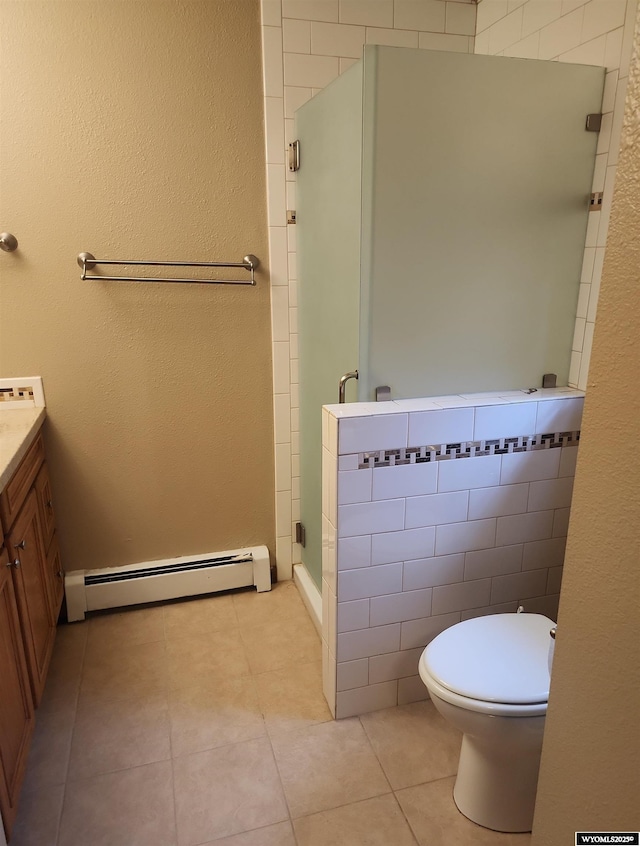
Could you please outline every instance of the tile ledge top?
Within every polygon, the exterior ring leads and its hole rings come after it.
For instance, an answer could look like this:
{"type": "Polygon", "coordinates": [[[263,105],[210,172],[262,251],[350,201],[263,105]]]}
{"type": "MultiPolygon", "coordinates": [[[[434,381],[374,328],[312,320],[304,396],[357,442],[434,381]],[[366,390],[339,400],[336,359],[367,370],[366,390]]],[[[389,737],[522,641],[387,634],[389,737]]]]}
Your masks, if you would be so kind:
{"type": "Polygon", "coordinates": [[[453,408],[511,404],[526,402],[568,398],[578,398],[586,396],[584,391],[566,386],[553,388],[539,388],[532,393],[522,390],[500,391],[420,398],[402,399],[385,402],[361,402],[338,404],[328,404],[323,407],[332,415],[337,418],[364,417],[389,414],[448,409],[453,408]]]}

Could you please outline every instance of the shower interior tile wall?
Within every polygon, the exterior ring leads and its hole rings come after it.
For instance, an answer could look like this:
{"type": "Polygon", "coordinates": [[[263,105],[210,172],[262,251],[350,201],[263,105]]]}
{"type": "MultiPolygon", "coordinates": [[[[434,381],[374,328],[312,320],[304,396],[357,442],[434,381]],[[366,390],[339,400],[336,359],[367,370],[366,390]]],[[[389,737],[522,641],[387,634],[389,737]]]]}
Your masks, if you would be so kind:
{"type": "Polygon", "coordinates": [[[365,417],[355,405],[327,406],[323,409],[323,672],[326,698],[337,718],[428,698],[417,672],[418,658],[429,641],[448,626],[474,616],[516,610],[518,606],[556,618],[583,403],[583,392],[567,388],[504,396],[439,398],[422,401],[378,403],[365,417]]]}
{"type": "Polygon", "coordinates": [[[300,562],[300,546],[294,542],[294,525],[300,518],[298,391],[297,286],[295,226],[287,224],[287,209],[296,209],[295,174],[286,169],[286,152],[289,142],[294,140],[294,114],[296,109],[321,90],[360,57],[364,43],[466,52],[473,52],[476,6],[471,0],[431,0],[427,3],[417,3],[413,0],[261,0],[269,239],[273,349],[275,458],[276,462],[276,554],[279,578],[291,578],[293,564],[300,562]]]}

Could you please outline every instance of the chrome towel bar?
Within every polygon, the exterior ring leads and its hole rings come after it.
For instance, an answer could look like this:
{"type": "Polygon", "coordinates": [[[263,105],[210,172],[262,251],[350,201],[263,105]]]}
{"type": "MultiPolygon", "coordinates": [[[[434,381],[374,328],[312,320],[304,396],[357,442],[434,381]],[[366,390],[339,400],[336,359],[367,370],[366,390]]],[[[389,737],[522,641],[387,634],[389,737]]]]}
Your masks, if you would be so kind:
{"type": "Polygon", "coordinates": [[[81,280],[110,281],[155,282],[193,283],[206,284],[249,285],[255,286],[254,272],[260,264],[259,259],[253,254],[245,255],[242,262],[190,262],[168,261],[116,260],[103,260],[97,259],[90,252],[80,252],[77,257],[77,262],[82,271],[81,280]],[[250,271],[251,276],[249,280],[235,280],[168,277],[148,277],[87,275],[87,270],[91,270],[98,265],[139,266],[182,267],[237,267],[250,271]]]}

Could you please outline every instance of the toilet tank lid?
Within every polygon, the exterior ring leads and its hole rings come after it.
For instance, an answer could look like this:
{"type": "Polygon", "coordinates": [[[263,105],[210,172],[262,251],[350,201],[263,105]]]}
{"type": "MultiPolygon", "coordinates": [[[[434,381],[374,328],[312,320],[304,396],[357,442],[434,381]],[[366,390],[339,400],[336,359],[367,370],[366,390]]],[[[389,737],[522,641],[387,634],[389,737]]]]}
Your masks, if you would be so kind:
{"type": "Polygon", "coordinates": [[[510,613],[479,617],[454,625],[440,634],[427,646],[422,659],[429,674],[444,687],[463,696],[482,701],[515,704],[529,704],[547,702],[549,691],[548,649],[551,641],[549,631],[556,624],[544,615],[523,613],[510,613]]]}

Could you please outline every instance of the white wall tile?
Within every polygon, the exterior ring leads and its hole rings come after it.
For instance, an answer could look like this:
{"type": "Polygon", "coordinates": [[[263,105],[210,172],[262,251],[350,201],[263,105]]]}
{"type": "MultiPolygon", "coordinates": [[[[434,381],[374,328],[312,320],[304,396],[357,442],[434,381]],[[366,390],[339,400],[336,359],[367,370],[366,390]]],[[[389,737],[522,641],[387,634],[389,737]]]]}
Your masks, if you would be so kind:
{"type": "Polygon", "coordinates": [[[339,601],[337,608],[337,631],[342,632],[358,630],[368,628],[370,624],[370,599],[360,599],[352,601],[339,601]]]}
{"type": "Polygon", "coordinates": [[[339,65],[337,57],[331,57],[293,53],[286,53],[284,57],[284,77],[285,85],[292,85],[300,87],[323,88],[339,75],[339,65]]]}
{"type": "Polygon", "coordinates": [[[433,493],[437,490],[438,462],[431,462],[418,464],[376,468],[373,472],[373,489],[372,496],[373,500],[416,496],[433,493]]]}
{"type": "Polygon", "coordinates": [[[405,591],[395,594],[375,597],[370,600],[370,625],[376,626],[416,619],[421,619],[430,615],[431,611],[431,588],[412,591],[405,591]]]}
{"type": "Polygon", "coordinates": [[[287,53],[300,53],[309,54],[311,51],[311,22],[293,19],[284,19],[282,27],[283,33],[283,51],[287,53]]]}
{"type": "Polygon", "coordinates": [[[339,57],[339,66],[340,74],[344,73],[350,67],[359,60],[352,58],[339,57]]]}
{"type": "Polygon", "coordinates": [[[290,413],[290,402],[289,393],[284,394],[278,394],[274,396],[274,417],[275,439],[276,443],[281,443],[290,442],[291,436],[290,413]]]}
{"type": "Polygon", "coordinates": [[[520,601],[529,598],[545,594],[547,579],[547,570],[544,569],[500,576],[493,578],[491,588],[491,604],[503,603],[512,600],[520,601]]]}
{"type": "Polygon", "coordinates": [[[462,441],[473,439],[474,416],[474,408],[456,408],[422,412],[410,412],[409,419],[408,446],[437,445],[462,441]]]}
{"type": "Polygon", "coordinates": [[[566,537],[561,537],[532,542],[524,544],[523,561],[522,570],[541,569],[547,567],[554,567],[562,565],[564,560],[566,545],[566,537]]]}
{"type": "Polygon", "coordinates": [[[445,31],[448,33],[466,36],[471,36],[475,35],[476,20],[476,7],[475,3],[446,2],[445,27],[445,31]]]}
{"type": "Polygon", "coordinates": [[[578,446],[572,447],[567,446],[561,448],[561,456],[558,475],[561,477],[575,475],[578,453],[578,446]]]}
{"type": "Polygon", "coordinates": [[[505,485],[494,487],[477,489],[469,491],[469,504],[468,519],[473,520],[517,514],[527,511],[529,484],[520,484],[518,485],[505,485]]]}
{"type": "Polygon", "coordinates": [[[369,27],[393,27],[393,0],[377,0],[373,3],[369,0],[340,0],[339,14],[341,23],[362,25],[369,27]]]}
{"type": "MultiPolygon", "coordinates": [[[[334,593],[337,591],[337,565],[336,542],[336,532],[335,528],[323,513],[322,518],[322,576],[327,582],[334,593]]],[[[292,520],[296,518],[292,514],[292,520]]]]}
{"type": "MultiPolygon", "coordinates": [[[[625,60],[624,42],[626,26],[614,30],[607,33],[606,38],[604,62],[604,66],[609,69],[620,69],[623,75],[627,74],[623,72],[622,65],[625,60]]],[[[633,3],[629,3],[627,9],[633,8],[633,3]]],[[[631,26],[629,31],[633,32],[633,26],[631,26]]]]}
{"type": "Polygon", "coordinates": [[[563,16],[544,27],[540,32],[539,59],[551,59],[576,47],[581,43],[581,31],[584,7],[581,6],[573,12],[563,16]]]}
{"type": "MultiPolygon", "coordinates": [[[[504,51],[504,56],[514,57],[538,59],[539,49],[540,32],[535,32],[507,47],[504,51]]],[[[488,44],[489,34],[489,30],[486,33],[488,44]]]]}
{"type": "Polygon", "coordinates": [[[366,34],[366,43],[369,44],[415,48],[419,47],[419,33],[415,31],[374,28],[367,27],[366,34]]]}
{"type": "Polygon", "coordinates": [[[338,527],[337,484],[337,465],[335,457],[331,455],[324,446],[322,449],[322,491],[321,496],[322,508],[322,512],[334,526],[338,527]]]}
{"type": "Polygon", "coordinates": [[[288,85],[284,87],[284,99],[285,117],[289,119],[293,119],[296,111],[299,108],[312,98],[312,89],[309,87],[301,87],[288,85]]]}
{"type": "Polygon", "coordinates": [[[337,599],[335,594],[330,585],[323,578],[322,583],[322,637],[327,644],[331,653],[335,655],[337,644],[337,599]]]}
{"type": "Polygon", "coordinates": [[[549,538],[552,536],[553,519],[554,511],[545,511],[497,518],[496,546],[504,546],[549,538]]]}
{"type": "Polygon", "coordinates": [[[582,41],[585,42],[623,26],[625,21],[626,0],[591,0],[584,8],[584,16],[582,26],[582,41]]]}
{"type": "Polygon", "coordinates": [[[430,698],[427,690],[419,675],[406,678],[402,678],[398,680],[398,705],[404,705],[426,700],[430,698]]]}
{"type": "Polygon", "coordinates": [[[423,648],[435,637],[450,626],[460,622],[460,613],[456,612],[434,616],[420,620],[409,621],[402,623],[400,649],[405,650],[416,648],[423,648]]]}
{"type": "Polygon", "coordinates": [[[500,484],[514,484],[557,477],[560,463],[561,448],[538,450],[502,456],[502,466],[500,484]]]}
{"type": "Polygon", "coordinates": [[[291,489],[291,453],[289,444],[275,444],[275,477],[276,491],[283,491],[291,489]]]}
{"type": "Polygon", "coordinates": [[[314,22],[311,26],[311,49],[313,54],[327,56],[349,57],[357,59],[362,57],[365,40],[365,27],[359,26],[314,22]]]}
{"type": "Polygon", "coordinates": [[[536,425],[536,432],[541,434],[580,430],[584,402],[583,397],[569,399],[557,400],[549,400],[538,403],[538,411],[536,425]]]}
{"type": "Polygon", "coordinates": [[[482,440],[517,436],[534,433],[536,422],[536,403],[530,402],[504,405],[479,407],[475,412],[474,440],[482,440]]]}
{"type": "Polygon", "coordinates": [[[338,471],[338,504],[342,505],[354,503],[359,503],[371,501],[372,487],[372,481],[373,469],[363,470],[359,469],[351,471],[338,471]]]}
{"type": "Polygon", "coordinates": [[[586,318],[582,318],[576,317],[573,340],[572,341],[572,351],[581,351],[583,346],[584,334],[586,323],[586,318]]]}
{"type": "Polygon", "coordinates": [[[339,661],[347,661],[398,651],[400,647],[400,623],[395,623],[387,626],[370,628],[363,630],[342,633],[338,635],[337,657],[339,661]]]}
{"type": "Polygon", "coordinates": [[[338,570],[354,569],[371,566],[371,535],[365,535],[346,538],[340,538],[337,543],[338,555],[338,570]]]}
{"type": "Polygon", "coordinates": [[[286,226],[269,226],[270,284],[272,288],[275,286],[285,286],[288,284],[287,275],[287,268],[288,264],[287,253],[287,238],[286,226]]]}
{"type": "Polygon", "coordinates": [[[452,612],[456,612],[490,604],[491,579],[482,579],[452,585],[436,587],[433,589],[432,610],[434,615],[442,615],[452,612]]]}
{"type": "Polygon", "coordinates": [[[562,576],[563,572],[563,568],[562,566],[549,569],[547,582],[546,593],[549,594],[559,594],[561,589],[562,576]]]}
{"type": "Polygon", "coordinates": [[[390,532],[401,530],[404,524],[404,513],[405,501],[400,499],[375,502],[338,506],[338,531],[339,537],[346,537],[358,535],[390,532]]]}
{"type": "Polygon", "coordinates": [[[434,553],[435,531],[433,527],[416,529],[372,535],[372,565],[431,557],[434,553]]]}
{"type": "Polygon", "coordinates": [[[291,491],[281,491],[276,493],[276,533],[277,537],[285,537],[291,533],[291,491]]]}
{"type": "Polygon", "coordinates": [[[415,676],[420,658],[423,650],[419,648],[379,656],[375,656],[369,659],[369,683],[373,684],[400,678],[415,676]]]}
{"type": "Polygon", "coordinates": [[[477,13],[477,21],[476,34],[482,32],[494,24],[501,18],[507,15],[509,8],[507,0],[483,0],[478,4],[477,13]]]}
{"type": "MultiPolygon", "coordinates": [[[[604,59],[606,47],[606,36],[603,35],[564,53],[560,54],[559,60],[567,63],[590,64],[597,66],[604,66],[604,59]]],[[[597,188],[593,190],[602,190],[597,188]]]]}
{"type": "Polygon", "coordinates": [[[400,413],[373,417],[341,418],[339,424],[339,453],[344,454],[407,447],[407,437],[408,415],[400,413]]]}
{"type": "Polygon", "coordinates": [[[284,164],[284,134],[283,111],[283,98],[267,97],[264,99],[265,105],[265,129],[266,151],[266,161],[271,164],[284,164]]]}
{"type": "Polygon", "coordinates": [[[495,54],[501,52],[510,46],[519,41],[527,34],[523,30],[523,8],[518,8],[497,22],[489,31],[489,49],[490,53],[495,54]]]}
{"type": "Polygon", "coordinates": [[[285,175],[284,165],[276,164],[267,164],[267,171],[268,195],[268,222],[270,227],[282,227],[286,225],[285,175]]]}
{"type": "Polygon", "coordinates": [[[421,0],[417,2],[413,0],[395,0],[394,7],[394,28],[436,32],[445,32],[445,3],[440,0],[421,0]]]}
{"type": "Polygon", "coordinates": [[[442,492],[477,488],[492,487],[500,485],[502,461],[505,456],[496,455],[462,459],[454,459],[439,461],[438,491],[442,492]]]}
{"type": "Polygon", "coordinates": [[[561,8],[559,4],[553,0],[534,0],[534,2],[528,2],[523,7],[522,38],[542,29],[553,21],[560,17],[561,13],[561,8]]]}
{"type": "MultiPolygon", "coordinates": [[[[450,34],[440,33],[420,33],[418,46],[422,49],[467,53],[472,52],[472,37],[465,35],[450,34]]],[[[456,2],[450,5],[462,6],[463,4],[456,2]]]]}
{"type": "Polygon", "coordinates": [[[595,324],[588,322],[585,331],[585,335],[578,383],[578,387],[582,390],[586,390],[588,381],[588,375],[595,324]]]}
{"type": "Polygon", "coordinates": [[[336,687],[337,665],[335,657],[330,651],[327,644],[323,640],[322,647],[323,688],[324,695],[333,717],[335,718],[336,708],[336,687]]]}
{"type": "Polygon", "coordinates": [[[598,247],[595,251],[595,257],[592,278],[589,295],[589,300],[586,319],[590,322],[595,322],[599,297],[600,288],[605,252],[604,248],[598,247]]]}
{"type": "Polygon", "coordinates": [[[263,62],[263,73],[264,93],[266,97],[283,97],[283,67],[282,44],[282,31],[280,27],[264,26],[262,30],[263,62]]]}
{"type": "Polygon", "coordinates": [[[272,335],[272,341],[284,341],[288,342],[289,338],[288,301],[288,289],[284,286],[277,286],[272,289],[271,294],[272,335]]]}
{"type": "Polygon", "coordinates": [[[340,691],[366,686],[369,682],[369,659],[359,659],[354,661],[344,662],[337,665],[337,690],[340,691]]]}
{"type": "Polygon", "coordinates": [[[352,569],[338,572],[338,595],[341,603],[347,601],[402,592],[402,563],[395,563],[369,567],[361,569],[352,569]]]}
{"type": "Polygon", "coordinates": [[[565,508],[563,509],[557,509],[554,514],[553,525],[553,538],[566,537],[568,533],[569,522],[570,518],[570,508],[565,508]]]}
{"type": "Polygon", "coordinates": [[[403,571],[403,591],[410,591],[418,589],[459,582],[463,580],[464,573],[465,557],[464,553],[405,561],[403,571]]]}
{"type": "Polygon", "coordinates": [[[556,479],[533,482],[530,485],[528,505],[528,511],[542,511],[547,509],[570,508],[572,495],[574,478],[570,476],[556,479]]]}
{"type": "Polygon", "coordinates": [[[426,496],[406,498],[405,527],[410,529],[449,523],[460,523],[467,519],[469,492],[465,490],[448,493],[432,494],[426,496]]]}
{"type": "MultiPolygon", "coordinates": [[[[338,462],[338,467],[339,471],[352,471],[358,469],[358,458],[357,454],[352,454],[348,455],[344,455],[339,457],[338,462]]],[[[384,498],[392,498],[390,497],[381,497],[384,498]]]]}
{"type": "Polygon", "coordinates": [[[523,550],[523,544],[500,547],[484,550],[474,551],[466,553],[464,567],[464,580],[477,580],[520,571],[522,566],[523,550]]]}
{"type": "Polygon", "coordinates": [[[281,10],[281,0],[261,0],[261,24],[264,26],[281,26],[282,15],[281,10]]]}
{"type": "Polygon", "coordinates": [[[282,0],[282,12],[283,18],[296,18],[317,21],[338,21],[339,5],[338,0],[282,0]]]}
{"type": "Polygon", "coordinates": [[[341,719],[391,707],[397,705],[397,682],[391,681],[385,683],[343,691],[337,693],[336,718],[341,719]]]}
{"type": "MultiPolygon", "coordinates": [[[[435,551],[436,555],[443,555],[460,552],[464,552],[491,547],[495,545],[496,531],[496,519],[489,519],[455,524],[443,525],[436,527],[436,540],[435,551]]],[[[498,518],[505,520],[514,518],[498,518]]]]}
{"type": "Polygon", "coordinates": [[[527,599],[523,604],[527,612],[541,614],[547,617],[554,622],[557,620],[559,599],[559,595],[546,595],[548,596],[536,597],[532,599],[527,599]]]}

